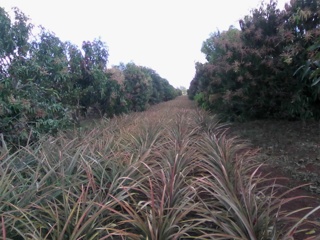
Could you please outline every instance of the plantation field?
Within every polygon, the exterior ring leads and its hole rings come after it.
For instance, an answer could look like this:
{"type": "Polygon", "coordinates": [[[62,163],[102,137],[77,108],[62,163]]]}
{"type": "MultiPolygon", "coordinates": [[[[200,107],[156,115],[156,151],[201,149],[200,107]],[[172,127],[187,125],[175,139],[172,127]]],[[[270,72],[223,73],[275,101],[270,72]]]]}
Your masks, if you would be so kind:
{"type": "Polygon", "coordinates": [[[147,111],[101,120],[78,129],[60,132],[57,137],[47,137],[32,146],[28,146],[11,155],[3,146],[0,155],[0,210],[1,218],[0,239],[157,239],[161,240],[178,239],[317,239],[320,234],[320,205],[316,197],[301,189],[288,188],[287,181],[263,177],[275,166],[273,160],[275,151],[268,154],[262,150],[262,154],[248,142],[235,137],[235,133],[249,138],[255,134],[246,135],[244,126],[230,126],[220,123],[217,117],[197,108],[185,95],[173,100],[150,107],[147,111]],[[267,165],[270,156],[272,166],[261,166],[262,158],[267,165]]]}

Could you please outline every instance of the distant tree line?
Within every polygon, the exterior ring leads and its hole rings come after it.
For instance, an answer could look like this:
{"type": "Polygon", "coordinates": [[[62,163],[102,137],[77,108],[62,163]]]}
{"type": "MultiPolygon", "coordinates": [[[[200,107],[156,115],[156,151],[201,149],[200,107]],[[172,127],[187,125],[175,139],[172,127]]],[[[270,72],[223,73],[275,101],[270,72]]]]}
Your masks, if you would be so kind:
{"type": "Polygon", "coordinates": [[[291,0],[282,11],[277,6],[277,2],[262,3],[260,7],[252,10],[250,14],[239,21],[240,29],[231,27],[226,31],[213,33],[203,44],[202,51],[206,56],[207,63],[196,63],[196,74],[190,85],[188,92],[189,97],[197,101],[199,105],[206,109],[218,112],[230,120],[240,120],[265,118],[288,119],[320,119],[320,2],[316,0],[291,0]]]}
{"type": "Polygon", "coordinates": [[[15,16],[13,21],[6,11],[0,7],[0,133],[7,142],[15,144],[26,144],[28,140],[34,141],[43,133],[54,134],[60,129],[70,126],[90,109],[102,116],[112,117],[114,115],[135,111],[143,111],[150,105],[169,100],[181,95],[181,91],[171,86],[167,80],[159,76],[154,70],[131,63],[107,68],[108,56],[108,50],[104,42],[99,39],[92,41],[84,41],[81,49],[69,42],[63,42],[53,33],[43,28],[37,36],[32,35],[33,26],[25,15],[17,9],[13,9],[15,16]]]}

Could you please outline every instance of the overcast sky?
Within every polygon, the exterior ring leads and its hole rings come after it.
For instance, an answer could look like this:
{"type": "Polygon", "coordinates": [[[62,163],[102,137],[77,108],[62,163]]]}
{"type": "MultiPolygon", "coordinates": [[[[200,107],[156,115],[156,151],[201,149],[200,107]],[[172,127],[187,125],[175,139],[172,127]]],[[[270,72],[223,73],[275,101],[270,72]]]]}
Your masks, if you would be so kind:
{"type": "MultiPolygon", "coordinates": [[[[108,66],[117,65],[121,62],[126,63],[132,61],[139,65],[149,67],[158,72],[161,77],[165,78],[175,87],[184,86],[188,88],[195,72],[195,62],[205,62],[204,56],[200,50],[203,41],[207,39],[212,32],[226,30],[232,25],[238,26],[238,20],[249,13],[251,9],[260,5],[261,0],[93,0],[87,1],[65,0],[0,0],[0,6],[5,8],[7,12],[15,5],[31,18],[31,22],[36,25],[41,25],[53,32],[63,41],[69,41],[80,46],[83,41],[92,40],[99,37],[107,44],[110,56],[108,66]]],[[[278,6],[282,8],[287,0],[279,0],[278,6]]]]}

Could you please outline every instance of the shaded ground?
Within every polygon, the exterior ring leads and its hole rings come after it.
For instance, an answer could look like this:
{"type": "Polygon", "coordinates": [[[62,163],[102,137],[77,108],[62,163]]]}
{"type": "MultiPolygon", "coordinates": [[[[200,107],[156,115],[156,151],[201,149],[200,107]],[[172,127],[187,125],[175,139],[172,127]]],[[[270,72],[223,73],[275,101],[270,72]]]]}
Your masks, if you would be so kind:
{"type": "MultiPolygon", "coordinates": [[[[303,207],[316,207],[320,205],[320,122],[308,122],[304,124],[301,122],[277,121],[271,120],[259,120],[243,123],[234,123],[230,129],[233,133],[249,140],[252,145],[260,149],[258,160],[268,165],[262,168],[262,172],[270,177],[287,178],[286,180],[278,180],[278,182],[291,188],[304,184],[310,184],[302,188],[294,191],[289,195],[293,196],[304,195],[309,196],[312,198],[298,200],[288,206],[286,206],[287,210],[296,209],[303,207]]],[[[314,232],[310,232],[310,235],[300,235],[295,239],[306,239],[313,236],[311,239],[320,239],[320,229],[314,229],[314,232]]],[[[320,223],[320,211],[313,215],[309,219],[320,223]]],[[[299,214],[303,216],[307,211],[299,214]]]]}
{"type": "Polygon", "coordinates": [[[273,121],[253,121],[245,123],[234,123],[231,128],[234,131],[242,137],[249,140],[256,147],[261,149],[259,160],[281,170],[284,175],[298,182],[311,183],[311,185],[304,188],[307,190],[320,196],[320,122],[308,122],[305,126],[300,122],[278,121],[273,121]]]}

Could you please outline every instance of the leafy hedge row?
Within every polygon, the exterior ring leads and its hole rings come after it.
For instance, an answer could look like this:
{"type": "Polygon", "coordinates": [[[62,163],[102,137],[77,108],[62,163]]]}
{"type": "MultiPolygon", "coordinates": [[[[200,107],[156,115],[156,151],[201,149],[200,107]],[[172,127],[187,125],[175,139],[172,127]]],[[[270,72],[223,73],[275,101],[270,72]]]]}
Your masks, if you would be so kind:
{"type": "Polygon", "coordinates": [[[250,15],[239,21],[241,30],[231,27],[226,31],[213,33],[203,44],[202,51],[206,56],[207,62],[203,64],[197,62],[195,76],[191,83],[188,94],[191,99],[195,99],[202,107],[222,113],[231,120],[241,120],[253,118],[302,119],[320,119],[320,52],[320,2],[315,0],[292,0],[290,4],[286,4],[284,10],[278,9],[276,0],[267,4],[262,3],[260,8],[252,10],[250,15]]]}
{"type": "Polygon", "coordinates": [[[41,133],[55,133],[58,129],[69,126],[73,122],[77,122],[80,117],[90,110],[109,117],[130,111],[141,111],[146,109],[149,104],[154,104],[174,98],[182,93],[170,85],[168,81],[160,77],[154,70],[144,67],[138,66],[133,63],[123,64],[107,69],[108,55],[108,50],[104,42],[98,39],[91,42],[87,41],[83,42],[81,49],[69,42],[63,42],[54,34],[42,28],[37,36],[32,35],[33,26],[25,15],[17,9],[14,9],[15,17],[13,22],[4,8],[0,8],[0,132],[6,141],[17,144],[25,144],[29,141],[37,139],[41,133]]]}

